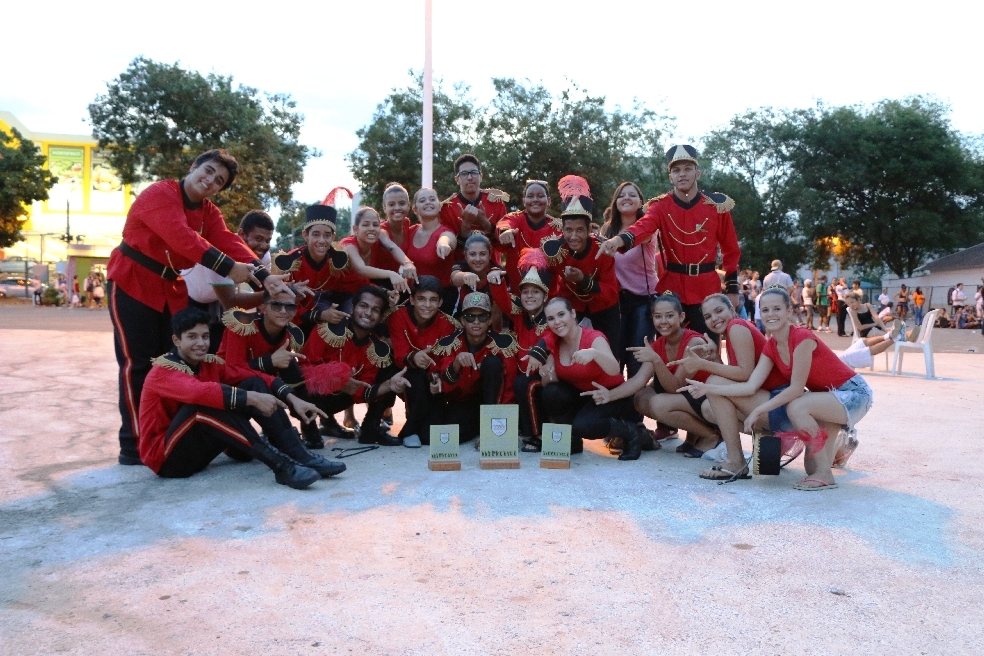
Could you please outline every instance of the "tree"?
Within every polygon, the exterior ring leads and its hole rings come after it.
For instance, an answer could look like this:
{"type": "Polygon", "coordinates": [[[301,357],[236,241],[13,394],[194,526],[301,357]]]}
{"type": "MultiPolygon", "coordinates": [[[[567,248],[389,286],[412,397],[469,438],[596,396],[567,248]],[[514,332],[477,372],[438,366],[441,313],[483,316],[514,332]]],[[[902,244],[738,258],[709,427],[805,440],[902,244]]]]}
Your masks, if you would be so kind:
{"type": "Polygon", "coordinates": [[[0,247],[11,246],[23,239],[20,229],[22,219],[27,213],[27,208],[33,201],[45,201],[48,197],[48,192],[57,180],[44,169],[45,158],[33,142],[24,138],[17,129],[12,128],[10,133],[0,130],[0,247]]]}
{"type": "Polygon", "coordinates": [[[234,185],[213,199],[223,212],[230,227],[237,226],[242,215],[251,209],[285,206],[292,199],[291,186],[303,179],[303,169],[308,158],[320,154],[298,143],[303,116],[295,111],[295,102],[283,94],[261,94],[254,88],[239,85],[233,88],[233,77],[184,70],[177,64],[163,64],[139,56],[88,107],[94,135],[102,148],[109,146],[109,159],[125,183],[156,179],[184,177],[197,154],[213,148],[223,147],[239,161],[240,171],[234,185]]]}
{"type": "MultiPolygon", "coordinates": [[[[585,177],[590,184],[595,202],[595,216],[598,220],[616,187],[625,180],[636,181],[645,193],[653,195],[664,187],[661,128],[669,119],[639,105],[632,111],[606,111],[604,97],[591,95],[573,83],[555,99],[543,85],[497,77],[493,82],[496,94],[488,108],[481,111],[476,122],[478,143],[476,153],[483,163],[486,183],[509,193],[515,205],[521,207],[521,195],[526,179],[543,179],[551,183],[553,190],[559,178],[571,173],[585,177]]],[[[559,210],[560,198],[553,192],[551,201],[555,211],[559,210]]]]}
{"type": "MultiPolygon", "coordinates": [[[[412,81],[404,90],[392,89],[390,95],[377,107],[370,124],[356,131],[359,146],[346,156],[350,171],[361,186],[364,204],[377,207],[381,205],[382,193],[386,183],[396,181],[406,185],[411,195],[416,191],[421,175],[423,97],[422,92],[422,75],[410,70],[412,81]]],[[[440,198],[450,195],[456,188],[450,172],[457,156],[470,150],[471,123],[474,116],[472,101],[467,97],[468,87],[462,84],[455,85],[453,96],[443,92],[441,80],[436,80],[433,92],[433,144],[435,175],[434,184],[440,198]]]]}
{"type": "Polygon", "coordinates": [[[788,155],[796,136],[790,132],[787,115],[766,107],[733,117],[726,127],[711,132],[704,140],[704,156],[708,161],[701,182],[702,188],[727,194],[736,200],[736,206],[732,213],[742,250],[742,266],[766,272],[773,258],[782,260],[785,270],[794,271],[808,258],[811,244],[800,225],[799,204],[804,196],[798,173],[793,167],[788,155]]]}
{"type": "Polygon", "coordinates": [[[918,96],[900,100],[883,100],[869,109],[856,106],[829,108],[821,105],[814,109],[796,112],[790,127],[797,136],[789,155],[807,193],[802,201],[803,225],[810,239],[837,236],[849,242],[844,254],[848,261],[871,269],[883,264],[900,277],[908,276],[928,259],[979,242],[984,236],[984,165],[949,124],[947,105],[918,96]]]}

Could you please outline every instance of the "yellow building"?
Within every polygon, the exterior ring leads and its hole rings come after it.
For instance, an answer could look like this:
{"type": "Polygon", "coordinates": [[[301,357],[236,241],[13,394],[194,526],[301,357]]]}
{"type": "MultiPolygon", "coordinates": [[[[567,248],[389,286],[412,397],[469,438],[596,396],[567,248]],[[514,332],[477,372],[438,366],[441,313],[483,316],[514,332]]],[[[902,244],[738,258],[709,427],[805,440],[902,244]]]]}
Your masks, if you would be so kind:
{"type": "Polygon", "coordinates": [[[26,240],[2,250],[4,258],[19,257],[47,264],[67,261],[69,278],[76,273],[83,280],[92,266],[103,268],[111,251],[120,241],[127,211],[139,190],[123,184],[109,162],[105,152],[90,135],[73,135],[36,132],[27,128],[9,112],[0,111],[0,130],[10,133],[10,128],[16,128],[24,138],[32,140],[41,150],[47,161],[47,167],[57,179],[47,201],[33,203],[22,230],[26,240]],[[66,233],[73,237],[70,245],[63,239],[66,233]]]}

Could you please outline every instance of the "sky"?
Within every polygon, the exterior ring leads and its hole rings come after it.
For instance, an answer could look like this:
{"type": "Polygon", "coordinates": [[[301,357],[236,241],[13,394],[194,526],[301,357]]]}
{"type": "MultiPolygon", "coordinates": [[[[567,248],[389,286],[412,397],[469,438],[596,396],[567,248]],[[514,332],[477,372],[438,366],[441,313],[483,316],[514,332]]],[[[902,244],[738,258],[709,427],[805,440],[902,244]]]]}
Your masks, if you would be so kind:
{"type": "MultiPolygon", "coordinates": [[[[434,78],[469,84],[473,98],[483,104],[492,96],[492,77],[527,79],[558,93],[572,80],[592,94],[606,96],[610,108],[631,108],[636,100],[677,118],[673,141],[691,142],[748,109],[811,107],[819,100],[832,105],[867,103],[919,94],[931,95],[950,104],[952,126],[968,135],[984,135],[984,86],[980,82],[982,58],[978,46],[984,2],[833,0],[821,3],[760,0],[683,3],[616,0],[581,2],[498,0],[488,3],[434,0],[434,78]]],[[[136,3],[105,0],[97,4],[57,0],[41,5],[20,1],[3,9],[5,65],[0,80],[0,110],[10,111],[32,131],[89,134],[87,105],[138,56],[226,76],[266,92],[291,94],[305,118],[301,142],[324,153],[307,165],[304,181],[294,187],[296,199],[320,200],[335,185],[357,188],[344,159],[357,145],[356,130],[369,123],[376,107],[393,88],[409,84],[408,70],[423,68],[424,0],[342,2],[136,3]]]]}

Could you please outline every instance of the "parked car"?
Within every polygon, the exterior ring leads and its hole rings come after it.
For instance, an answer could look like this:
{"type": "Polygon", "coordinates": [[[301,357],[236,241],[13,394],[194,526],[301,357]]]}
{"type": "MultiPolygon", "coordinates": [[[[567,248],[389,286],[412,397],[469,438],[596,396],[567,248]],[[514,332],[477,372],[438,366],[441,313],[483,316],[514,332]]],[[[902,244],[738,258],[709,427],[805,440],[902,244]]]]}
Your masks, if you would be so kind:
{"type": "MultiPolygon", "coordinates": [[[[32,298],[34,293],[39,287],[35,282],[30,280],[26,281],[27,285],[27,292],[25,296],[25,279],[21,278],[7,278],[0,281],[0,297],[19,298],[32,298]]],[[[46,286],[41,284],[42,291],[46,286]]]]}

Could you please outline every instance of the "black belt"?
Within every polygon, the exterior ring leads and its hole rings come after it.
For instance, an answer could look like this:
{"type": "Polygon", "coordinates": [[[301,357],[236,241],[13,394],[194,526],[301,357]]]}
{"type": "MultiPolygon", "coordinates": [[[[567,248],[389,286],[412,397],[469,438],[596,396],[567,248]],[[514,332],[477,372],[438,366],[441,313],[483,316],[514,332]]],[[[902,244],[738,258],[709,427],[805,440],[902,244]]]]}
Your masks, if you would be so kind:
{"type": "Polygon", "coordinates": [[[161,277],[170,281],[176,280],[180,274],[177,270],[166,266],[131,247],[125,241],[121,241],[119,248],[120,252],[131,259],[138,264],[151,271],[161,277]]]}
{"type": "Polygon", "coordinates": [[[666,263],[665,268],[667,271],[694,276],[715,271],[715,264],[712,262],[701,264],[690,264],[666,263]]]}

